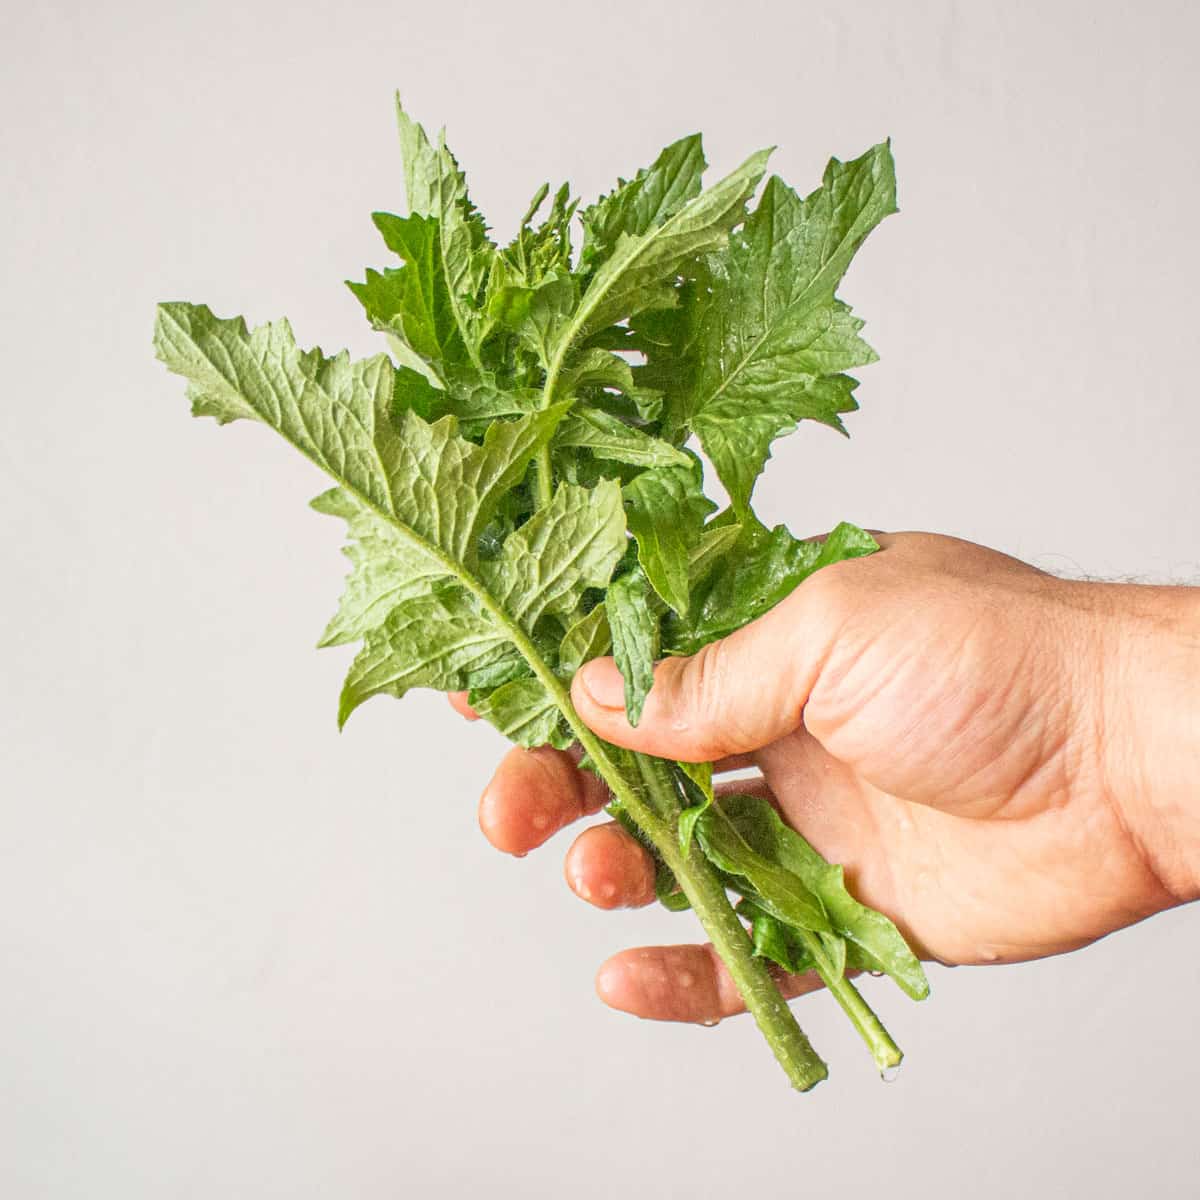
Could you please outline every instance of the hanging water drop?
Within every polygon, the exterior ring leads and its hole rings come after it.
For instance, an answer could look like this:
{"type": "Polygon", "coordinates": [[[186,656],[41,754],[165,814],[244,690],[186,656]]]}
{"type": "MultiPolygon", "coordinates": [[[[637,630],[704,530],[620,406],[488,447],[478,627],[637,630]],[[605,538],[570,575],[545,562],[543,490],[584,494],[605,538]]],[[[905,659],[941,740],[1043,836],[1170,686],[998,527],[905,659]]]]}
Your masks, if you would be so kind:
{"type": "Polygon", "coordinates": [[[714,1017],[702,1019],[699,1023],[702,1027],[709,1028],[716,1027],[719,1023],[720,1018],[714,1017]]]}
{"type": "Polygon", "coordinates": [[[881,970],[869,970],[868,975],[874,978],[880,978],[884,976],[885,972],[881,970]]]}
{"type": "Polygon", "coordinates": [[[880,1071],[881,1080],[886,1083],[894,1082],[898,1078],[900,1071],[900,1064],[897,1063],[892,1065],[885,1067],[880,1071]]]}

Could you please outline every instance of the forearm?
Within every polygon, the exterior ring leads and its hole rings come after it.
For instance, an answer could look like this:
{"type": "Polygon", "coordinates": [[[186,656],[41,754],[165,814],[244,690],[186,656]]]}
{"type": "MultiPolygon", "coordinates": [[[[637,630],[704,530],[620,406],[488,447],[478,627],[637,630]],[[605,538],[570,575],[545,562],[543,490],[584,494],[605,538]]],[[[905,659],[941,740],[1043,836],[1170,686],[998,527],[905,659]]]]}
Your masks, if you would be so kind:
{"type": "Polygon", "coordinates": [[[1200,898],[1200,588],[1101,585],[1104,629],[1105,750],[1113,801],[1119,806],[1124,823],[1169,897],[1178,903],[1200,898]]]}

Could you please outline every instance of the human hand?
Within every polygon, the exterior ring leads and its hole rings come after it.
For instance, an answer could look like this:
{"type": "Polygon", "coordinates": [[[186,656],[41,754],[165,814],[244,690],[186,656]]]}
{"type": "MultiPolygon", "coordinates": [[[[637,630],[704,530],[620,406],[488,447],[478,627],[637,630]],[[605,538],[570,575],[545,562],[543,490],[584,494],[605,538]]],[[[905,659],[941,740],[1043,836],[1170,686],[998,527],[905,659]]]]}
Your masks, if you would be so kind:
{"type": "MultiPolygon", "coordinates": [[[[828,860],[843,863],[852,892],[894,919],[920,955],[949,964],[1012,962],[1070,950],[1174,904],[1200,896],[1200,805],[1193,782],[1200,767],[1200,591],[1068,582],[976,545],[932,534],[882,535],[882,553],[824,568],[759,620],[693,657],[660,662],[639,727],[625,721],[622,681],[610,659],[586,664],[575,677],[571,698],[586,723],[610,742],[663,757],[759,768],[760,778],[729,786],[767,795],[828,860]]],[[[578,817],[598,810],[607,800],[602,784],[561,752],[512,750],[480,801],[480,826],[498,848],[523,854],[578,817]]],[[[596,985],[607,1003],[643,1016],[691,1021],[740,1010],[740,998],[711,947],[678,946],[625,951],[603,964],[596,985]]],[[[643,847],[615,823],[582,832],[566,856],[567,882],[579,896],[606,909],[653,900],[654,865],[643,847]]],[[[817,980],[784,979],[790,995],[819,985],[817,980]]]]}

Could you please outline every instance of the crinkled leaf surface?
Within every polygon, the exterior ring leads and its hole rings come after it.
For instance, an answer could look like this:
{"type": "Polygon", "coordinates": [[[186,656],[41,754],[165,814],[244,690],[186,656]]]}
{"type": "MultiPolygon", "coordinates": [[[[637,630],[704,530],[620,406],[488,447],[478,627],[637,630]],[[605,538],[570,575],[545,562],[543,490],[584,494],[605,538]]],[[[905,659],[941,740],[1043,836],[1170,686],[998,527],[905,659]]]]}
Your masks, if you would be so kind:
{"type": "Polygon", "coordinates": [[[612,250],[621,234],[640,235],[661,224],[701,191],[701,177],[706,165],[700,135],[696,134],[682,138],[665,148],[650,167],[639,170],[632,180],[619,182],[614,190],[583,210],[584,241],[581,253],[581,269],[585,271],[612,250]]]}
{"type": "Polygon", "coordinates": [[[330,361],[315,351],[300,351],[283,321],[249,332],[242,320],[220,320],[203,306],[161,305],[155,331],[157,351],[170,368],[188,379],[195,412],[225,421],[251,417],[276,429],[342,485],[318,498],[317,508],[348,520],[353,568],[345,596],[324,640],[332,643],[364,638],[363,648],[351,669],[338,713],[343,722],[357,704],[380,691],[398,696],[414,685],[456,690],[510,671],[513,628],[531,635],[543,614],[571,612],[588,588],[602,587],[627,546],[619,485],[607,481],[592,491],[561,484],[551,505],[506,538],[494,559],[479,560],[479,537],[504,496],[519,484],[535,452],[548,442],[565,409],[562,405],[489,425],[481,446],[459,437],[453,416],[430,425],[410,410],[394,425],[390,419],[392,369],[384,358],[354,364],[344,355],[330,361]]]}
{"type": "Polygon", "coordinates": [[[770,531],[754,525],[744,526],[735,544],[724,553],[719,570],[712,571],[705,585],[694,590],[686,618],[668,617],[663,629],[664,647],[672,654],[693,654],[703,645],[725,636],[765,613],[820,568],[843,560],[862,556],[878,550],[878,543],[862,529],[849,523],[840,523],[824,541],[795,539],[782,525],[770,531]]]}
{"type": "Polygon", "coordinates": [[[858,334],[862,323],[833,295],[856,249],[880,220],[896,210],[894,168],[888,144],[880,144],[853,162],[830,161],[821,187],[803,200],[777,176],[769,179],[759,204],[732,240],[727,256],[710,256],[697,286],[684,296],[691,310],[658,330],[667,358],[690,357],[685,387],[675,389],[671,425],[696,432],[739,511],[744,511],[773,439],[806,417],[842,429],[839,414],[853,410],[855,381],[840,373],[875,360],[874,353],[858,334]]]}

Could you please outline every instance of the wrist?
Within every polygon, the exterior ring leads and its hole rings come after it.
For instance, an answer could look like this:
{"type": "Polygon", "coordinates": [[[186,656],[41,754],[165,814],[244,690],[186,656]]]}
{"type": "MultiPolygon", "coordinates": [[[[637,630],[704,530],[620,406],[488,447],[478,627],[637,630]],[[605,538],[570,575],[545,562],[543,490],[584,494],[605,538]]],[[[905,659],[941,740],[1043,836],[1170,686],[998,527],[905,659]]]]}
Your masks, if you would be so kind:
{"type": "Polygon", "coordinates": [[[1127,829],[1171,902],[1182,903],[1200,898],[1200,588],[1129,585],[1089,585],[1103,588],[1106,613],[1101,650],[1103,658],[1103,752],[1108,789],[1127,829]]]}

